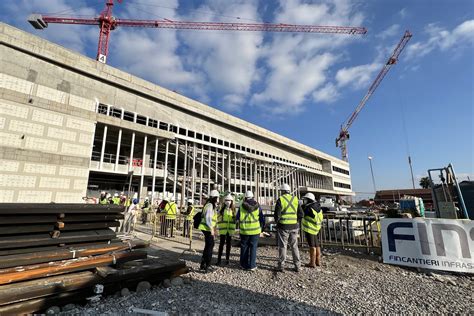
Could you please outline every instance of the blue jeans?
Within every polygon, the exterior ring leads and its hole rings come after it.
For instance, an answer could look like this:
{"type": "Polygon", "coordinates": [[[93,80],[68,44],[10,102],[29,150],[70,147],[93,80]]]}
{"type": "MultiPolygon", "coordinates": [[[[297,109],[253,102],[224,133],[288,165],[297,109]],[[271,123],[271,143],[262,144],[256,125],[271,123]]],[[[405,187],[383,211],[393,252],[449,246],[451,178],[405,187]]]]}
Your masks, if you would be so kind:
{"type": "Polygon", "coordinates": [[[240,264],[242,268],[247,269],[251,269],[256,267],[256,260],[257,250],[259,235],[244,235],[240,234],[241,243],[240,264]]]}

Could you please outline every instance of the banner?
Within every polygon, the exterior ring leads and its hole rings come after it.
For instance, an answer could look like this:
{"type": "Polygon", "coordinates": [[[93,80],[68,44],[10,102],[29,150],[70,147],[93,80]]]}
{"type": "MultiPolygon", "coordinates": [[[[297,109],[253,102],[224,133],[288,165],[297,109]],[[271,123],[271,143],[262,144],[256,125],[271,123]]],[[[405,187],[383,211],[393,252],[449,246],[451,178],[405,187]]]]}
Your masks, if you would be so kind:
{"type": "Polygon", "coordinates": [[[381,220],[383,259],[384,263],[439,270],[474,273],[474,221],[468,220],[436,219],[417,218],[411,219],[398,219],[389,218],[381,220]]]}

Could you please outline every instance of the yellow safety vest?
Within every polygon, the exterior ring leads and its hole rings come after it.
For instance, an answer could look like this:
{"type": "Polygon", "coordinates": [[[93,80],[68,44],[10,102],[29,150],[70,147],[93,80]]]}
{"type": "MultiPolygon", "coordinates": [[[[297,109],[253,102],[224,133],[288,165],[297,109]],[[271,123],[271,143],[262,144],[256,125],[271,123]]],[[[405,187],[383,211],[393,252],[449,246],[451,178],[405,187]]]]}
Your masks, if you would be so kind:
{"type": "Polygon", "coordinates": [[[259,235],[261,232],[261,230],[259,218],[259,212],[260,212],[259,208],[251,212],[249,212],[242,207],[244,206],[240,206],[240,234],[243,235],[259,235]]]}
{"type": "Polygon", "coordinates": [[[164,210],[166,215],[165,218],[168,219],[176,219],[177,210],[176,209],[176,205],[174,202],[170,202],[168,203],[167,203],[164,210]]]}
{"type": "Polygon", "coordinates": [[[223,214],[219,214],[218,219],[218,224],[219,234],[221,235],[225,235],[229,232],[229,235],[233,235],[235,233],[236,225],[236,221],[234,211],[226,206],[223,212],[223,214]]]}
{"type": "Polygon", "coordinates": [[[191,206],[191,212],[186,216],[186,220],[190,221],[191,219],[192,221],[194,216],[195,210],[194,206],[191,206]]]}
{"type": "Polygon", "coordinates": [[[120,205],[120,198],[118,197],[113,197],[112,202],[113,200],[113,204],[118,205],[120,205]]]}
{"type": "Polygon", "coordinates": [[[132,201],[131,200],[130,198],[127,198],[124,205],[127,207],[129,207],[130,206],[132,201]]]}
{"type": "Polygon", "coordinates": [[[107,198],[101,199],[99,197],[99,204],[104,205],[109,204],[107,198]]]}
{"type": "Polygon", "coordinates": [[[323,221],[323,213],[321,210],[318,212],[312,208],[311,209],[314,217],[310,217],[305,215],[302,221],[302,223],[303,231],[313,235],[317,235],[321,229],[321,225],[323,221]]]}
{"type": "Polygon", "coordinates": [[[203,209],[200,223],[198,229],[202,231],[208,231],[210,232],[216,225],[217,221],[217,217],[218,215],[216,210],[214,210],[214,212],[211,223],[212,227],[209,227],[207,224],[206,220],[207,206],[209,204],[206,204],[203,209]]]}
{"type": "Polygon", "coordinates": [[[285,194],[279,197],[279,199],[282,207],[281,214],[279,221],[280,224],[285,224],[289,225],[293,224],[297,224],[298,197],[294,196],[290,195],[292,194],[285,194]]]}

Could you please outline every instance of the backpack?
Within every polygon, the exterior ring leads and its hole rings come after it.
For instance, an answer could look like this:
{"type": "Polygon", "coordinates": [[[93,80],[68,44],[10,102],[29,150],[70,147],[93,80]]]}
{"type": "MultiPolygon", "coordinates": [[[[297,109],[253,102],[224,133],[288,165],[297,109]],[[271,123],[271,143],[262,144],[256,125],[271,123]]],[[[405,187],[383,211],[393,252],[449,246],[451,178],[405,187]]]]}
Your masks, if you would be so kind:
{"type": "Polygon", "coordinates": [[[202,219],[202,210],[201,212],[197,212],[193,217],[193,227],[196,229],[198,229],[202,219]]]}

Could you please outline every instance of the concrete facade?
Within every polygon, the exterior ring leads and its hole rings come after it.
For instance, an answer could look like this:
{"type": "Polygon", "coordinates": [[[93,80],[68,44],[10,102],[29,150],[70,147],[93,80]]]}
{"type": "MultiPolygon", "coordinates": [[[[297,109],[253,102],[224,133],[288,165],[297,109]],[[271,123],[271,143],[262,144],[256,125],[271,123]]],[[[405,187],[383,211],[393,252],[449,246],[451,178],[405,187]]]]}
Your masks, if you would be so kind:
{"type": "Polygon", "coordinates": [[[142,196],[164,194],[191,196],[200,200],[212,187],[223,191],[242,192],[248,189],[255,191],[262,204],[272,204],[277,194],[277,186],[284,182],[290,183],[297,193],[312,192],[319,194],[352,195],[348,163],[168,90],[7,25],[0,22],[0,202],[79,202],[89,192],[105,189],[122,191],[130,186],[142,196]],[[106,186],[114,180],[116,185],[106,186]]]}

